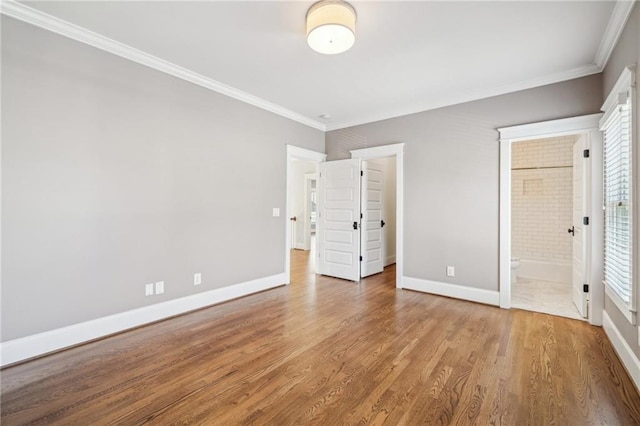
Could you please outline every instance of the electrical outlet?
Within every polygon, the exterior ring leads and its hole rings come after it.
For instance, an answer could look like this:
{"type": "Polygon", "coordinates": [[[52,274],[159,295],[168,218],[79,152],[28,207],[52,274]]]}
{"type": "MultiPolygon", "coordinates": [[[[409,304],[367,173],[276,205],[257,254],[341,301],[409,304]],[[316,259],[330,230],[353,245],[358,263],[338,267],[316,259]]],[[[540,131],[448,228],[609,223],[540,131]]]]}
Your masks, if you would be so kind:
{"type": "Polygon", "coordinates": [[[202,282],[202,274],[200,273],[195,273],[194,276],[194,285],[200,285],[202,282]]]}
{"type": "Polygon", "coordinates": [[[160,294],[164,293],[164,281],[160,281],[155,283],[155,290],[156,294],[160,294]]]}
{"type": "Polygon", "coordinates": [[[272,212],[272,216],[275,217],[279,217],[280,215],[280,209],[278,208],[273,208],[272,212]]]}
{"type": "Polygon", "coordinates": [[[456,276],[455,275],[455,268],[452,266],[447,266],[447,276],[452,277],[456,276]]]}
{"type": "Polygon", "coordinates": [[[155,295],[154,294],[154,284],[152,283],[150,283],[145,285],[145,296],[155,295]]]}

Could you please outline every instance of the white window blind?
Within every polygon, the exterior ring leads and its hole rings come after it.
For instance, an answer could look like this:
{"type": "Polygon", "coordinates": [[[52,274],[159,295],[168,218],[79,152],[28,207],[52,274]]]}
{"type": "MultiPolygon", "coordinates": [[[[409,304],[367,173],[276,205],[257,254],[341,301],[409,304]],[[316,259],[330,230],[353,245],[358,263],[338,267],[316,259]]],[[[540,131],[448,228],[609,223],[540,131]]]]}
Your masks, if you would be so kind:
{"type": "Polygon", "coordinates": [[[604,148],[603,152],[604,176],[604,274],[605,284],[626,304],[630,304],[632,293],[632,246],[631,242],[632,228],[631,199],[631,98],[627,92],[619,95],[617,104],[609,114],[603,127],[604,135],[604,148]]]}

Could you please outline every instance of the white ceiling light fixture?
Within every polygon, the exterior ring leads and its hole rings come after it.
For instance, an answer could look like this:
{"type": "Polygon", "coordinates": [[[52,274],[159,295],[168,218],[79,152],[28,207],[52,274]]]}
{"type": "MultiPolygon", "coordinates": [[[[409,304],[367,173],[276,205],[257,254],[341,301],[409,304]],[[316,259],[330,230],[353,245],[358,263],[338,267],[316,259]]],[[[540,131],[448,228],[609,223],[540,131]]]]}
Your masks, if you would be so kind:
{"type": "Polygon", "coordinates": [[[307,33],[307,42],[312,49],[323,54],[337,54],[342,53],[350,49],[353,45],[355,41],[355,33],[356,13],[354,8],[347,2],[340,0],[321,0],[310,7],[306,15],[307,33]]]}

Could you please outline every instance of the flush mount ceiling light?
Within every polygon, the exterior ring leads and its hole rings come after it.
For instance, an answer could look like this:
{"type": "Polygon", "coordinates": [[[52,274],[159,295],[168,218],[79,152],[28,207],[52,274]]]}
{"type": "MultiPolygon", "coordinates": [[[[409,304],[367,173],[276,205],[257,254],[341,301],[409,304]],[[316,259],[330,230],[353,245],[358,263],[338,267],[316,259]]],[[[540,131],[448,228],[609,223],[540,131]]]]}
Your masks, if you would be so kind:
{"type": "Polygon", "coordinates": [[[352,47],[355,41],[355,31],[356,13],[354,8],[346,2],[341,0],[322,0],[312,5],[309,9],[306,16],[307,32],[307,42],[312,49],[323,54],[338,54],[346,51],[352,47]]]}

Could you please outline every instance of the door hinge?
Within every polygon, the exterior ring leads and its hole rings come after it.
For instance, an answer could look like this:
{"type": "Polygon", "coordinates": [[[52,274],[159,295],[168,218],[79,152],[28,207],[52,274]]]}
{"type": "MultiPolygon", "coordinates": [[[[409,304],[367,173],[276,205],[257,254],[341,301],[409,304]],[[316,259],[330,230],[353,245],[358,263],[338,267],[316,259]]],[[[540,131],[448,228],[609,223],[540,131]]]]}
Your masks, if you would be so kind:
{"type": "Polygon", "coordinates": [[[361,260],[359,261],[363,261],[363,257],[361,255],[359,259],[361,260]]]}
{"type": "Polygon", "coordinates": [[[587,149],[583,151],[583,158],[589,158],[590,156],[590,151],[591,150],[587,149]]]}
{"type": "Polygon", "coordinates": [[[589,286],[588,284],[584,284],[583,287],[583,291],[584,293],[588,293],[589,291],[589,286]]]}
{"type": "Polygon", "coordinates": [[[360,217],[362,220],[363,216],[363,213],[360,213],[360,217]]]}
{"type": "Polygon", "coordinates": [[[589,225],[589,217],[583,217],[583,225],[589,225]]]}
{"type": "Polygon", "coordinates": [[[360,174],[360,176],[363,176],[363,172],[361,169],[360,174]]]}

